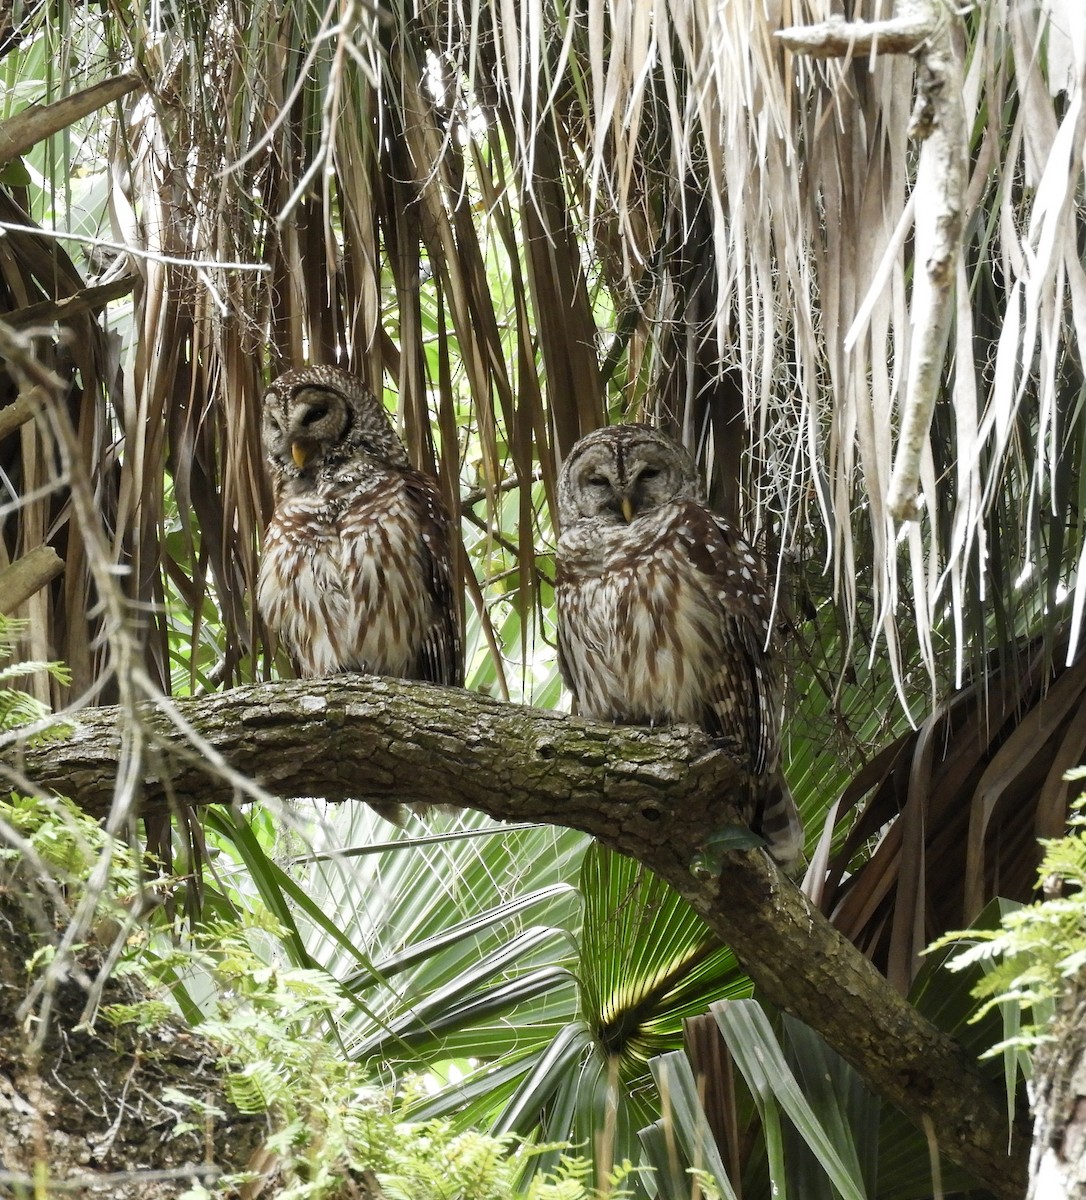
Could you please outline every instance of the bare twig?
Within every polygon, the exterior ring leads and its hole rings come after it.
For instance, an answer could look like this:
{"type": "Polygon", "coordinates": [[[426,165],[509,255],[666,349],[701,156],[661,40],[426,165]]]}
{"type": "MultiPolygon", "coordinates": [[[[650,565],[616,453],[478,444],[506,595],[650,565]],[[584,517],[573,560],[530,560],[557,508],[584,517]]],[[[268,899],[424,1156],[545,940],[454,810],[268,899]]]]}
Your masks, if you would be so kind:
{"type": "Polygon", "coordinates": [[[777,31],[776,36],[792,53],[821,58],[866,56],[873,53],[900,53],[911,54],[917,52],[932,32],[930,16],[909,13],[882,22],[848,21],[837,14],[816,25],[791,27],[777,31]]]}
{"type": "Polygon", "coordinates": [[[206,269],[250,271],[262,274],[269,274],[271,269],[268,265],[261,263],[204,259],[168,255],[138,248],[129,244],[63,230],[50,230],[45,228],[4,221],[0,221],[0,233],[20,233],[56,240],[71,241],[85,245],[114,250],[139,258],[163,264],[206,269]]]}
{"type": "Polygon", "coordinates": [[[21,395],[11,404],[0,410],[0,439],[4,438],[34,417],[35,405],[25,396],[21,395]]]}
{"type": "MultiPolygon", "coordinates": [[[[71,295],[30,305],[7,313],[4,319],[11,325],[18,328],[33,324],[45,324],[64,321],[101,309],[110,301],[130,294],[139,278],[136,274],[126,274],[111,281],[83,289],[71,295]]],[[[4,433],[0,427],[0,437],[4,433]]]]}

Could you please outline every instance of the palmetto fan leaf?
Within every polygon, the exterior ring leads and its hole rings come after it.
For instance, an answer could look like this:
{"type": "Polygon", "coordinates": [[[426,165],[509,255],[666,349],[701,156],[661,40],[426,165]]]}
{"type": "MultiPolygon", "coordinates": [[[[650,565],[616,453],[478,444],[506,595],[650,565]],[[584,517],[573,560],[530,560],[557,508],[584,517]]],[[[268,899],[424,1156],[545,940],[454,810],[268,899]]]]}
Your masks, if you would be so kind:
{"type": "MultiPolygon", "coordinates": [[[[659,1100],[651,1080],[649,1058],[681,1045],[683,1020],[719,997],[749,994],[750,984],[728,949],[720,945],[685,901],[631,861],[592,844],[585,852],[577,892],[582,906],[577,920],[566,926],[567,956],[560,961],[576,991],[564,995],[555,990],[550,1008],[537,1013],[534,1005],[517,1013],[516,1034],[496,1061],[480,1063],[475,1073],[418,1108],[417,1116],[455,1113],[459,1119],[488,1120],[497,1131],[538,1132],[543,1140],[587,1145],[598,1172],[638,1154],[636,1129],[659,1114],[659,1100]],[[472,1099],[465,1110],[462,1090],[472,1099]]],[[[540,1170],[557,1160],[554,1152],[540,1159],[540,1170]]],[[[470,1040],[470,1009],[460,1013],[470,1040]]]]}
{"type": "MultiPolygon", "coordinates": [[[[503,1131],[540,1132],[547,1141],[591,1141],[607,1127],[609,1143],[592,1151],[599,1167],[636,1154],[636,1129],[659,1113],[647,1062],[652,1055],[681,1045],[683,1020],[719,997],[748,994],[749,981],[684,900],[631,861],[590,844],[581,835],[531,827],[507,830],[472,816],[424,837],[396,831],[387,843],[379,838],[383,824],[361,804],[350,812],[328,813],[330,825],[320,836],[357,845],[344,853],[302,857],[286,871],[268,860],[260,831],[237,819],[211,818],[223,847],[244,860],[263,900],[288,928],[287,951],[295,965],[320,969],[338,980],[352,1000],[352,1011],[334,1033],[348,1051],[375,1071],[424,1071],[431,1063],[452,1081],[411,1107],[417,1119],[441,1115],[503,1131]],[[567,884],[580,860],[578,887],[567,884]]],[[[207,902],[213,910],[222,902],[214,887],[207,902]]],[[[227,859],[219,859],[216,870],[228,880],[227,859]]]]}

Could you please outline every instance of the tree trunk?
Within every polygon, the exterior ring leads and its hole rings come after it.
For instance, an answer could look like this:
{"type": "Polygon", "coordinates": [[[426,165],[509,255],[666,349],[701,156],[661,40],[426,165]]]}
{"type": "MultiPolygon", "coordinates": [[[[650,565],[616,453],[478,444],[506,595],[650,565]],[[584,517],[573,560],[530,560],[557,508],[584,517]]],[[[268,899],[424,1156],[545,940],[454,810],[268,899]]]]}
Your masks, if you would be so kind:
{"type": "Polygon", "coordinates": [[[1029,1200],[1086,1200],[1086,971],[1081,971],[1060,1000],[1056,1016],[1049,1031],[1051,1041],[1042,1044],[1035,1053],[1033,1091],[1034,1134],[1030,1166],[1031,1178],[1029,1200]]]}
{"type": "Polygon", "coordinates": [[[112,825],[138,800],[144,815],[176,803],[300,797],[453,804],[479,809],[498,819],[541,821],[580,829],[647,866],[681,893],[739,958],[764,998],[807,1023],[863,1075],[870,1085],[918,1123],[936,1129],[941,1150],[1001,1198],[1021,1200],[1027,1184],[1025,1139],[1007,1128],[1004,1108],[960,1046],[925,1020],[771,863],[765,851],[714,849],[711,836],[739,824],[729,798],[744,781],[740,768],[697,730],[618,727],[500,702],[472,693],[379,678],[347,676],[244,687],[202,699],[147,706],[137,721],[117,708],[83,710],[68,741],[23,749],[26,773],[39,785],[70,795],[92,814],[110,813],[112,825]]]}

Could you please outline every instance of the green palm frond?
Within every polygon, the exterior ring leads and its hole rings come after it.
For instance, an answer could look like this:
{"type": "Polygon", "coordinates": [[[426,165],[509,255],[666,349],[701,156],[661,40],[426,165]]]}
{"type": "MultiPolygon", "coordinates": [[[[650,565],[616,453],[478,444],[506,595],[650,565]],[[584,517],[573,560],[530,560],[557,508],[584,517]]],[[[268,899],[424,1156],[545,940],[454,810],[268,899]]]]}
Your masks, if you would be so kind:
{"type": "MultiPolygon", "coordinates": [[[[659,1119],[640,1133],[647,1159],[657,1170],[663,1196],[682,1200],[691,1195],[689,1169],[704,1169],[725,1195],[731,1188],[748,1198],[789,1194],[806,1197],[875,1196],[897,1200],[920,1200],[933,1194],[978,1195],[970,1178],[940,1157],[938,1129],[919,1130],[869,1092],[856,1073],[803,1024],[785,1015],[770,1015],[753,999],[728,999],[710,1005],[710,1015],[687,1022],[684,1052],[671,1052],[653,1060],[652,1067],[663,1105],[659,1119]]],[[[940,1028],[952,1034],[978,1056],[997,1039],[1001,1025],[996,1013],[985,1014],[979,1024],[972,991],[985,973],[976,962],[968,964],[968,978],[947,973],[948,949],[926,960],[909,993],[910,1000],[940,1028]]],[[[1008,1121],[1014,1121],[1018,1105],[1024,1105],[1016,1062],[1003,1078],[1008,1090],[1008,1121]]],[[[1003,1064],[989,1060],[984,1066],[994,1085],[999,1084],[1003,1064]]]]}

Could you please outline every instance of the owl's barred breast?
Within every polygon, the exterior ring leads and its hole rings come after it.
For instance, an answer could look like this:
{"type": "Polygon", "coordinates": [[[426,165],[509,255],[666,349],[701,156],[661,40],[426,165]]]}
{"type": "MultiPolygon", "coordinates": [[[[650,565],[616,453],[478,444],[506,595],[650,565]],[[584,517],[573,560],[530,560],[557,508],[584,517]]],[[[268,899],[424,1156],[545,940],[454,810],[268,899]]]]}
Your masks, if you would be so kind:
{"type": "Polygon", "coordinates": [[[584,523],[563,534],[559,542],[558,613],[563,635],[563,660],[584,715],[626,723],[649,724],[680,722],[703,723],[706,693],[726,654],[717,594],[709,579],[689,570],[677,551],[687,533],[688,501],[662,505],[629,524],[584,523]]]}
{"type": "Polygon", "coordinates": [[[278,635],[304,675],[319,676],[349,669],[407,678],[420,674],[420,647],[435,618],[432,598],[426,590],[421,551],[424,536],[402,478],[393,476],[352,487],[322,487],[282,498],[268,528],[257,589],[258,606],[265,621],[278,635]]]}

